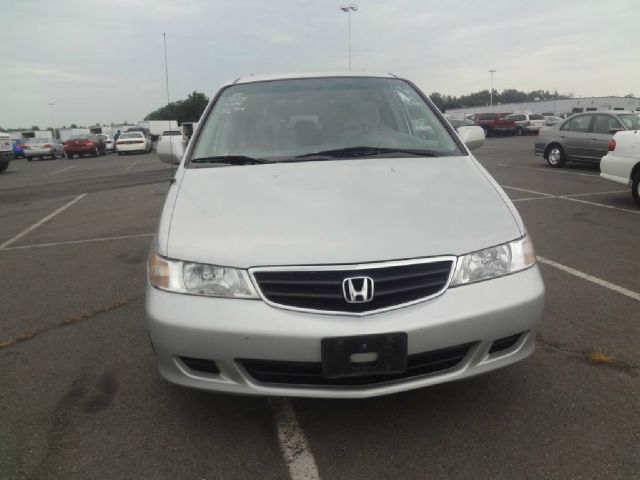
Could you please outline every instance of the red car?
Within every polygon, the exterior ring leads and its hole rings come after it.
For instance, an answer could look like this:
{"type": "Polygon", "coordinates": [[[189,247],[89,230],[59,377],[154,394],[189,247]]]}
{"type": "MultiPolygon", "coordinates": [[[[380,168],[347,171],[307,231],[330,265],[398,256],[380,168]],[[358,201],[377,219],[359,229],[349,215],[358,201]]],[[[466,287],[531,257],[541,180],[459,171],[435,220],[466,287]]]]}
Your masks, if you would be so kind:
{"type": "Polygon", "coordinates": [[[516,131],[516,125],[514,120],[505,118],[512,113],[479,113],[474,119],[477,125],[483,128],[487,137],[494,134],[511,135],[516,131]]]}
{"type": "Polygon", "coordinates": [[[70,159],[77,155],[81,157],[84,155],[89,155],[96,157],[99,155],[106,155],[106,143],[95,134],[84,134],[82,135],[75,135],[70,137],[64,144],[64,150],[66,157],[70,159]]]}

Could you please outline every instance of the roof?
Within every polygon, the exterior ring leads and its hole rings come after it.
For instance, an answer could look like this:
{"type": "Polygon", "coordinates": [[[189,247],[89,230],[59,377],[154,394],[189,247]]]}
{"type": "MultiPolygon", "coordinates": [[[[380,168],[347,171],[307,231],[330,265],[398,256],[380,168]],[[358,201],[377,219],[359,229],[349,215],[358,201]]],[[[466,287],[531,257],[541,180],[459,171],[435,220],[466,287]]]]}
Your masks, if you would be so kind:
{"type": "Polygon", "coordinates": [[[378,73],[362,71],[339,71],[337,72],[321,72],[293,73],[253,74],[235,79],[227,82],[223,85],[238,84],[242,84],[255,82],[281,80],[288,79],[318,78],[335,77],[367,77],[390,78],[397,78],[396,76],[390,73],[378,73]]]}

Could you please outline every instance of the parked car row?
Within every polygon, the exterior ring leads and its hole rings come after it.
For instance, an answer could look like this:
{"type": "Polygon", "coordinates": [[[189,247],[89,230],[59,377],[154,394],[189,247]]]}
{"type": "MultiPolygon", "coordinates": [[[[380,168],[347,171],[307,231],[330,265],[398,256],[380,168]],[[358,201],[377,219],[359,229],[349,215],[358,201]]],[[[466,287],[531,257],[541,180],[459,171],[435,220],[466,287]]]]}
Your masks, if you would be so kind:
{"type": "Polygon", "coordinates": [[[551,127],[542,129],[540,137],[535,143],[534,150],[536,155],[541,156],[546,160],[548,165],[555,168],[563,167],[567,161],[585,162],[599,164],[601,160],[609,150],[613,136],[617,132],[640,129],[640,113],[636,112],[616,111],[598,111],[586,113],[577,114],[551,127]]]}

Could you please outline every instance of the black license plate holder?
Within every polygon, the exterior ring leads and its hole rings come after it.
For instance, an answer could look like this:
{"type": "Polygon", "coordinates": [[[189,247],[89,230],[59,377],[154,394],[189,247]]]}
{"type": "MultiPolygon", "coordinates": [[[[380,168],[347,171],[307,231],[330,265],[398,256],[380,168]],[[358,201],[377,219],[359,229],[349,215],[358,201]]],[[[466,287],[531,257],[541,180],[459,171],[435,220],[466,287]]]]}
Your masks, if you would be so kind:
{"type": "Polygon", "coordinates": [[[321,340],[322,370],[324,378],[331,379],[375,375],[405,373],[407,366],[407,334],[403,332],[342,337],[325,338],[321,340]],[[352,362],[352,354],[373,354],[377,354],[375,361],[352,362]]]}

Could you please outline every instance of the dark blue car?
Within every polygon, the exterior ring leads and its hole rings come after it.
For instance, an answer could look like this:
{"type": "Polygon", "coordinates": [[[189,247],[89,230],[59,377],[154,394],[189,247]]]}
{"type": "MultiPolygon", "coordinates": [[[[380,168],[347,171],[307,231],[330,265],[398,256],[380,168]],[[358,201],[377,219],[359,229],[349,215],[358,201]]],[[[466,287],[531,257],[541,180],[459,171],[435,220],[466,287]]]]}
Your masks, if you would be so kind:
{"type": "Polygon", "coordinates": [[[15,159],[16,158],[23,158],[25,157],[24,152],[24,146],[25,140],[21,139],[13,139],[12,142],[12,147],[15,159]]]}

